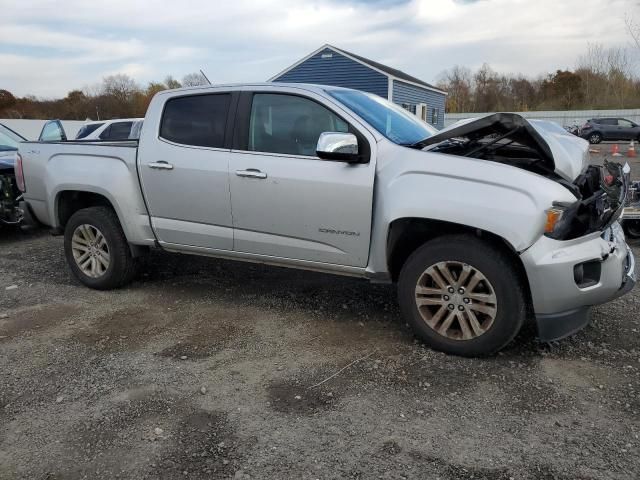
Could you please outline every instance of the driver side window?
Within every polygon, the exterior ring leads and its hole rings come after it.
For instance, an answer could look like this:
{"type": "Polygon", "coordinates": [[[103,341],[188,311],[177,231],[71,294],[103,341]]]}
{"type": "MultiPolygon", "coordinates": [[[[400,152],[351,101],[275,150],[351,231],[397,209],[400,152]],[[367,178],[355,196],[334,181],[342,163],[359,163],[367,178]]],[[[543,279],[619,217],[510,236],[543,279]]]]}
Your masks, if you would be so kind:
{"type": "Polygon", "coordinates": [[[319,136],[324,132],[349,132],[348,124],[332,112],[314,101],[298,96],[282,94],[270,94],[256,93],[253,97],[250,118],[248,146],[248,150],[253,151],[308,156],[316,156],[316,147],[319,136]]]}

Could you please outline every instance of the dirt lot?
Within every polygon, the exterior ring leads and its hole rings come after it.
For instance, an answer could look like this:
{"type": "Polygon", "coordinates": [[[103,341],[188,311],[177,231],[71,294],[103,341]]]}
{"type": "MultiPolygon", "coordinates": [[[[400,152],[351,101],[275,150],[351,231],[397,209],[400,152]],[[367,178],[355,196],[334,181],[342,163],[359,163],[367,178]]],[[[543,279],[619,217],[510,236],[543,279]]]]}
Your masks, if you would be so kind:
{"type": "MultiPolygon", "coordinates": [[[[70,276],[62,255],[62,239],[43,232],[24,233],[0,231],[0,478],[56,479],[79,478],[278,478],[579,479],[637,479],[640,470],[640,290],[594,310],[592,325],[574,337],[552,345],[537,344],[533,327],[529,325],[505,352],[487,360],[460,359],[431,351],[418,344],[400,320],[393,287],[312,273],[155,252],[145,261],[139,279],[127,289],[102,293],[81,287],[70,276]]],[[[635,254],[640,257],[640,242],[634,242],[635,254]]]]}

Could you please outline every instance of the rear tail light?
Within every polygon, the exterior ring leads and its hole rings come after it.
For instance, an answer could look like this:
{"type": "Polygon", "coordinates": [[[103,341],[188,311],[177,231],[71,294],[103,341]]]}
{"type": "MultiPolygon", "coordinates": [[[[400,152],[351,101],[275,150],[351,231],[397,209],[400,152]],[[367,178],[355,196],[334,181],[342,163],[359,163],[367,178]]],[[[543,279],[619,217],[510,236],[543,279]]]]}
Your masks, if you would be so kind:
{"type": "Polygon", "coordinates": [[[15,173],[16,183],[19,190],[24,193],[26,190],[25,186],[25,182],[23,168],[22,156],[18,153],[16,156],[15,169],[14,167],[15,173]]]}

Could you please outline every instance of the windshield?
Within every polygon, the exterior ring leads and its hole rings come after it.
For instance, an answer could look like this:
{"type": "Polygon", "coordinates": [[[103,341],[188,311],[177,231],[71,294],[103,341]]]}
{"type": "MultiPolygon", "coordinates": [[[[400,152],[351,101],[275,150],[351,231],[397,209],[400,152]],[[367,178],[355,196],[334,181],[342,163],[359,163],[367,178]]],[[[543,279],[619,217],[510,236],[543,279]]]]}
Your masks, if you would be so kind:
{"type": "Polygon", "coordinates": [[[20,136],[20,135],[1,124],[0,125],[0,151],[14,150],[18,150],[18,144],[26,139],[20,136]]]}
{"type": "Polygon", "coordinates": [[[437,133],[437,129],[427,124],[414,115],[400,107],[376,95],[350,90],[327,90],[327,93],[358,115],[389,140],[400,145],[410,145],[430,137],[437,133]]]}

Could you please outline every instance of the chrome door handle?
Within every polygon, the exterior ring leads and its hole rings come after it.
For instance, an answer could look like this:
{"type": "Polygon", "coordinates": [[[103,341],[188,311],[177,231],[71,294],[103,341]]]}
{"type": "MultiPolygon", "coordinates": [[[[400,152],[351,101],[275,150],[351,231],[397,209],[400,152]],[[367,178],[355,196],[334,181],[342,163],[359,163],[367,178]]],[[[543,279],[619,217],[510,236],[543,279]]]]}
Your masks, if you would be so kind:
{"type": "Polygon", "coordinates": [[[152,162],[147,164],[149,168],[158,169],[171,170],[174,168],[173,165],[165,161],[159,161],[157,162],[152,162]]]}
{"type": "Polygon", "coordinates": [[[267,178],[267,174],[256,169],[249,169],[245,170],[236,170],[236,175],[242,177],[256,178],[261,179],[265,179],[267,178]]]}

